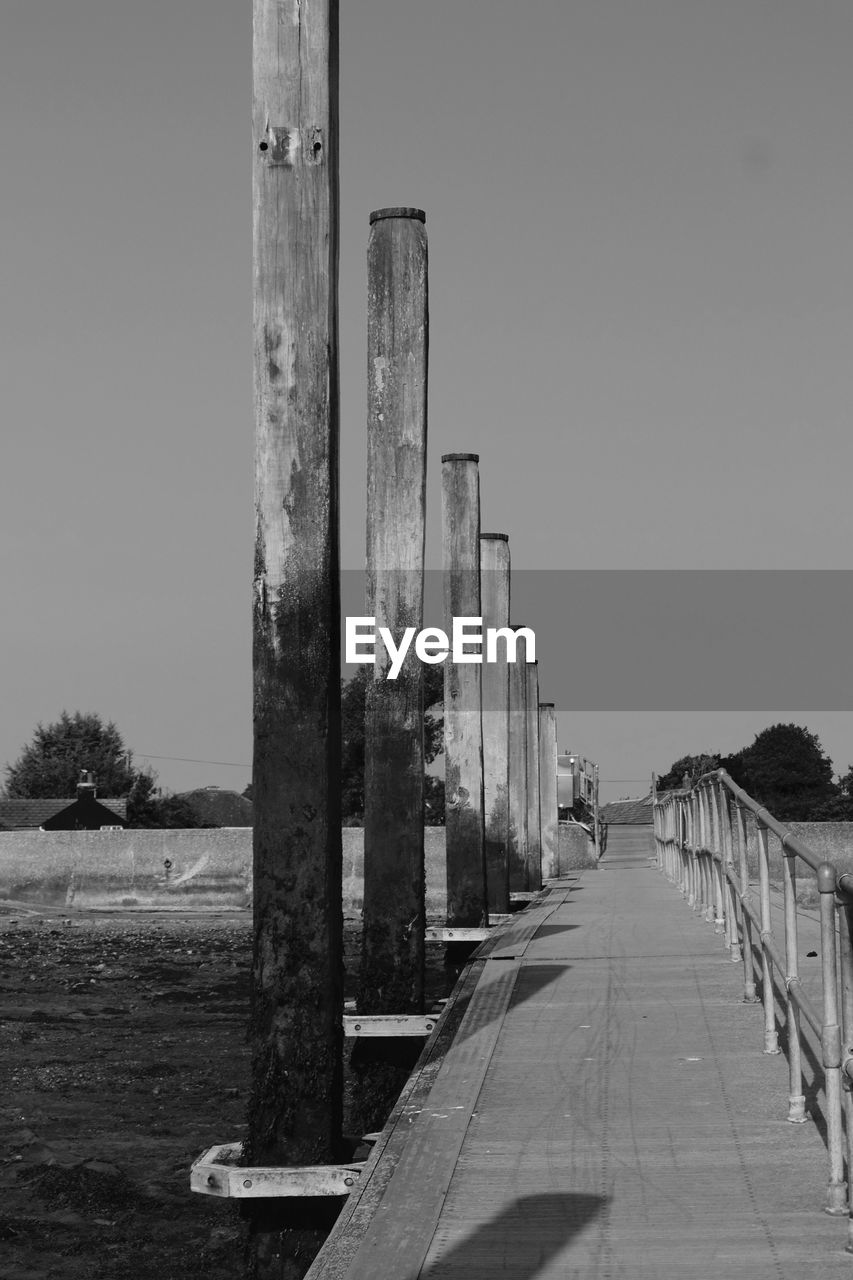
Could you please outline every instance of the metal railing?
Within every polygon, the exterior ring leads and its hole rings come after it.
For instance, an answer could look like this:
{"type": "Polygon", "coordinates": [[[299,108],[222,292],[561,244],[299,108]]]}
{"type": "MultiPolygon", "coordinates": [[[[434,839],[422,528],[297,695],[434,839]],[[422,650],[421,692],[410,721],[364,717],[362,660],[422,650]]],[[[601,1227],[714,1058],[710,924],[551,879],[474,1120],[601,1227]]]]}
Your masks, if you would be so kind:
{"type": "Polygon", "coordinates": [[[845,1129],[847,1173],[853,1166],[853,907],[853,878],[818,856],[735,783],[724,769],[703,776],[689,792],[672,794],[654,804],[654,826],[658,867],[681,891],[688,903],[721,933],[733,961],[743,964],[743,1000],[764,1005],[764,1053],[779,1054],[779,1031],[785,1028],[789,1070],[788,1121],[799,1124],[808,1119],[804,1089],[802,1019],[817,1037],[824,1084],[826,1136],[829,1170],[825,1211],[833,1215],[850,1214],[846,1249],[853,1253],[853,1187],[849,1196],[845,1172],[845,1129]],[[797,859],[815,872],[819,897],[821,977],[820,1010],[804,990],[798,969],[797,859]],[[781,841],[784,936],[781,950],[772,922],[769,838],[772,831],[781,841]],[[758,872],[758,906],[749,880],[748,814],[754,819],[758,872]],[[782,978],[784,1015],[778,1022],[773,984],[774,968],[782,978]],[[757,995],[754,960],[760,964],[760,982],[757,995]]]}

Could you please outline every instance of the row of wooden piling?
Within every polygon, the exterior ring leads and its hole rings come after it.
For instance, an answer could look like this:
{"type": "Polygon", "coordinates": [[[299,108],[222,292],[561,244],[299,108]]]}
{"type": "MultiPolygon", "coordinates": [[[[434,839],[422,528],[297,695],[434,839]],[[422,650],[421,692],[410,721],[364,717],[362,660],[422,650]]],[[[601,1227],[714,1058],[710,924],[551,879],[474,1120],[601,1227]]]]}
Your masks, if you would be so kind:
{"type": "MultiPolygon", "coordinates": [[[[347,1154],[342,1134],[342,1012],[341,812],[338,279],[338,0],[254,0],[253,192],[254,198],[255,540],[253,627],[254,719],[254,933],[251,1022],[252,1082],[243,1163],[268,1167],[335,1163],[347,1154]]],[[[518,663],[508,670],[506,737],[498,732],[504,708],[496,671],[451,663],[445,665],[448,876],[448,919],[481,921],[507,903],[514,873],[535,889],[556,840],[556,740],[553,706],[539,706],[536,666],[518,663]]],[[[422,626],[425,517],[428,320],[427,244],[423,215],[413,209],[385,209],[371,217],[368,312],[368,613],[393,629],[422,626]]],[[[414,657],[407,658],[396,682],[381,679],[383,651],[377,644],[376,680],[369,682],[366,717],[364,949],[360,998],[366,1011],[408,1012],[422,1005],[424,917],[422,679],[414,657]]],[[[480,534],[478,460],[458,453],[443,461],[445,608],[450,614],[509,620],[509,548],[505,538],[480,534]]],[[[259,1199],[250,1207],[250,1276],[298,1278],[328,1226],[323,1205],[259,1199]]]]}
{"type": "MultiPolygon", "coordinates": [[[[556,726],[553,704],[539,705],[538,663],[527,661],[525,629],[511,627],[510,547],[507,534],[482,532],[478,454],[453,453],[442,456],[443,630],[451,635],[454,618],[481,618],[483,627],[513,629],[518,636],[515,662],[444,662],[444,721],[447,924],[455,929],[488,925],[489,913],[509,913],[511,891],[536,891],[556,867],[556,726]]],[[[399,206],[371,213],[368,252],[368,343],[367,616],[398,639],[407,627],[424,629],[424,562],[427,461],[428,252],[424,212],[399,206]]],[[[424,954],[423,666],[411,648],[396,679],[389,679],[390,656],[378,641],[372,679],[367,682],[363,946],[359,1014],[406,1013],[422,1011],[424,954]]]]}

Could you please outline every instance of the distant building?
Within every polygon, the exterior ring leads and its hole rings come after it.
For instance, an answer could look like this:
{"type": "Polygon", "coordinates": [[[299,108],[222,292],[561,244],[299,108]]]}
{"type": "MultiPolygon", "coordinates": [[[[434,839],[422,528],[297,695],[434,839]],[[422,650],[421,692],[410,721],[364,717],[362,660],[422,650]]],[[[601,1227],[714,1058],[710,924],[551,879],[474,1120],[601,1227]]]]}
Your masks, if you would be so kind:
{"type": "Polygon", "coordinates": [[[652,798],[650,794],[640,798],[627,799],[609,802],[601,808],[600,815],[603,821],[610,825],[651,825],[653,821],[652,804],[652,798]]]}
{"type": "Polygon", "coordinates": [[[253,823],[253,804],[249,799],[232,790],[211,786],[181,793],[175,798],[183,801],[190,807],[198,822],[206,826],[219,827],[251,827],[253,823]]]}
{"type": "Polygon", "coordinates": [[[92,773],[84,771],[78,784],[76,798],[12,799],[0,799],[0,830],[86,830],[123,829],[128,826],[126,798],[98,799],[92,773]]]}

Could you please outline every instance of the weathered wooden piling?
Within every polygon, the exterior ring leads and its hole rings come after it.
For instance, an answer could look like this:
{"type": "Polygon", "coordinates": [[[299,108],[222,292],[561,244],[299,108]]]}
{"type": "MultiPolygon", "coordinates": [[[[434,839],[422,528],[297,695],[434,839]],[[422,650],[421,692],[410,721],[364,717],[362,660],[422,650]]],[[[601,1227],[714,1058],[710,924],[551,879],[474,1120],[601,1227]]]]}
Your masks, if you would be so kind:
{"type": "MultiPolygon", "coordinates": [[[[342,918],[341,897],[337,279],[338,275],[338,0],[254,0],[254,345],[256,509],[253,627],[254,713],[254,935],[250,1036],[253,1068],[244,1161],[261,1166],[319,1164],[340,1158],[342,1091],[342,918]]],[[[250,1212],[249,1273],[255,1277],[298,1278],[326,1232],[329,1208],[279,1200],[253,1201],[250,1212]]]]}
{"type": "Polygon", "coordinates": [[[541,867],[543,880],[559,876],[559,866],[557,784],[557,731],[555,706],[551,703],[539,703],[539,761],[541,845],[541,867]]]}
{"type": "MultiPolygon", "coordinates": [[[[393,208],[372,212],[368,254],[368,475],[367,498],[367,612],[399,642],[405,627],[423,628],[424,560],[427,426],[428,290],[425,215],[417,209],[393,208]]],[[[412,647],[395,680],[387,679],[390,658],[378,639],[373,676],[367,683],[365,731],[365,836],[363,937],[358,1011],[371,1014],[421,1012],[423,1003],[424,967],[424,807],[423,668],[412,647]]]]}
{"type": "Polygon", "coordinates": [[[527,683],[525,705],[527,744],[527,842],[524,862],[525,866],[526,890],[535,892],[541,888],[542,875],[541,868],[539,727],[539,690],[538,661],[526,665],[527,683]]]}
{"type": "MultiPolygon", "coordinates": [[[[445,662],[445,709],[444,714],[447,877],[447,922],[454,926],[476,926],[487,920],[483,786],[483,750],[481,706],[482,664],[453,661],[449,657],[445,662]]],[[[478,454],[458,453],[442,456],[443,553],[445,630],[452,637],[454,619],[480,617],[480,518],[478,454]]]]}
{"type": "MultiPolygon", "coordinates": [[[[526,865],[528,812],[527,793],[528,765],[527,759],[528,745],[526,706],[527,690],[526,659],[526,636],[520,633],[517,639],[515,661],[509,665],[509,731],[508,735],[509,769],[509,825],[508,870],[510,891],[527,891],[526,865]]],[[[516,623],[511,628],[518,633],[521,629],[516,623]]]]}
{"type": "MultiPolygon", "coordinates": [[[[508,871],[509,817],[508,791],[509,785],[509,667],[506,662],[484,663],[482,671],[482,705],[486,876],[489,911],[504,913],[509,910],[509,875],[508,871]]],[[[502,533],[482,533],[480,538],[481,568],[481,603],[484,628],[508,628],[510,605],[510,553],[508,536],[502,533]]]]}

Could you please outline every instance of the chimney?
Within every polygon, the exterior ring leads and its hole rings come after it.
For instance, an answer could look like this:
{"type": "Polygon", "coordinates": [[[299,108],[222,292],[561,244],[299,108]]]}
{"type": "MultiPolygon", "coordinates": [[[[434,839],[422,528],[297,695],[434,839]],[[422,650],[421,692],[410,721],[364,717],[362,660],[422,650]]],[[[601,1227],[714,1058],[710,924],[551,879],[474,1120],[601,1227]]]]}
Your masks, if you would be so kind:
{"type": "Polygon", "coordinates": [[[93,772],[86,770],[82,770],[76,787],[78,801],[84,799],[95,799],[96,795],[96,791],[93,772]]]}

